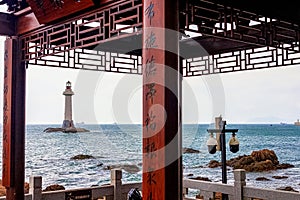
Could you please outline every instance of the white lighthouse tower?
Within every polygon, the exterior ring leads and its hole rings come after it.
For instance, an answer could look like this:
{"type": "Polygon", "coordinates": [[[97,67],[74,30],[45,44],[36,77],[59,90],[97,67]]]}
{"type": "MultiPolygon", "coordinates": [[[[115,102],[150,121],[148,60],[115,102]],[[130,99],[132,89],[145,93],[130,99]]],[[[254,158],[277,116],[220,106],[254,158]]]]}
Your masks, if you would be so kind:
{"type": "Polygon", "coordinates": [[[65,106],[64,119],[63,124],[61,128],[56,128],[48,127],[43,131],[48,133],[51,132],[62,132],[69,133],[84,132],[88,132],[90,131],[84,128],[76,128],[74,125],[72,118],[72,97],[74,94],[74,93],[71,88],[71,83],[69,80],[66,84],[66,88],[63,94],[65,97],[65,106]]]}
{"type": "Polygon", "coordinates": [[[66,132],[76,132],[76,129],[73,122],[72,117],[72,97],[74,94],[74,93],[71,88],[71,83],[69,80],[66,84],[66,88],[64,92],[63,91],[63,95],[65,95],[65,108],[64,119],[63,123],[62,128],[66,130],[66,132]]]}

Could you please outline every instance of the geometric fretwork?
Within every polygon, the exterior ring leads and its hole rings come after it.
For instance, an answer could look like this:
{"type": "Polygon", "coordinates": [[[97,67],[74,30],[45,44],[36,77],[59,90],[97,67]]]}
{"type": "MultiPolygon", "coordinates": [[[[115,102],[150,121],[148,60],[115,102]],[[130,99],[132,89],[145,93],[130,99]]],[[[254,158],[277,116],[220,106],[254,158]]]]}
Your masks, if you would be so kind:
{"type": "Polygon", "coordinates": [[[182,12],[181,21],[181,30],[186,30],[203,34],[204,35],[217,37],[232,40],[239,41],[250,44],[254,44],[262,46],[271,46],[279,48],[283,48],[296,51],[299,51],[300,29],[299,25],[281,20],[260,15],[250,12],[225,5],[226,1],[222,4],[212,2],[208,0],[193,0],[188,3],[182,12]]]}
{"type": "Polygon", "coordinates": [[[93,12],[93,13],[82,16],[78,19],[72,20],[56,25],[47,27],[31,33],[21,36],[23,52],[23,61],[27,61],[75,49],[89,48],[92,49],[101,42],[111,39],[122,37],[122,35],[133,35],[136,33],[141,31],[142,25],[142,0],[119,0],[107,6],[93,12]]]}
{"type": "Polygon", "coordinates": [[[232,72],[259,69],[266,68],[279,67],[283,66],[300,64],[300,53],[279,48],[267,47],[258,48],[243,50],[215,55],[212,55],[196,58],[187,59],[183,61],[183,76],[187,77],[192,76],[198,76],[212,74],[232,72]]]}
{"type": "MultiPolygon", "coordinates": [[[[299,25],[272,18],[266,17],[253,13],[204,0],[192,0],[181,6],[180,19],[180,32],[191,31],[199,34],[194,38],[195,42],[201,44],[210,56],[196,57],[192,54],[183,61],[183,76],[194,76],[256,69],[298,64],[300,55],[299,41],[300,37],[300,30],[299,25]],[[223,43],[214,42],[219,40],[223,43]]],[[[118,72],[125,73],[142,74],[141,39],[143,15],[142,0],[117,0],[112,3],[90,13],[53,26],[47,26],[36,31],[21,36],[23,54],[21,59],[29,64],[81,69],[118,72]],[[121,49],[122,44],[111,49],[103,48],[109,46],[113,41],[122,41],[125,47],[129,44],[140,44],[133,47],[139,51],[128,52],[121,49]]],[[[189,49],[193,47],[181,40],[181,47],[189,49]]]]}
{"type": "Polygon", "coordinates": [[[138,74],[142,74],[142,60],[140,56],[124,54],[109,52],[105,52],[93,50],[83,49],[76,49],[74,50],[64,51],[51,56],[40,57],[36,59],[30,60],[28,64],[35,65],[55,67],[66,68],[80,69],[89,70],[103,71],[123,73],[138,74]]]}
{"type": "MultiPolygon", "coordinates": [[[[269,47],[262,47],[260,48],[255,48],[225,53],[193,58],[184,59],[182,64],[184,77],[199,76],[213,74],[233,72],[277,67],[300,64],[300,53],[279,48],[269,47]]],[[[76,49],[74,50],[66,51],[50,56],[42,57],[28,61],[32,65],[37,65],[66,68],[102,71],[124,73],[137,74],[141,75],[143,73],[142,68],[142,60],[141,56],[92,50],[82,49],[76,49]]]]}
{"type": "MultiPolygon", "coordinates": [[[[107,6],[75,19],[53,26],[49,26],[21,37],[23,45],[23,60],[28,61],[37,58],[73,49],[80,48],[80,49],[87,48],[93,49],[93,47],[109,40],[116,40],[122,37],[134,36],[141,33],[142,25],[142,0],[119,0],[107,6]]],[[[270,46],[287,49],[295,51],[299,51],[300,30],[299,25],[287,22],[277,19],[273,19],[256,14],[203,0],[195,0],[193,1],[187,1],[187,4],[181,8],[180,21],[180,26],[181,32],[186,31],[190,31],[199,33],[204,37],[208,37],[221,38],[225,39],[253,45],[257,47],[270,46]]]]}

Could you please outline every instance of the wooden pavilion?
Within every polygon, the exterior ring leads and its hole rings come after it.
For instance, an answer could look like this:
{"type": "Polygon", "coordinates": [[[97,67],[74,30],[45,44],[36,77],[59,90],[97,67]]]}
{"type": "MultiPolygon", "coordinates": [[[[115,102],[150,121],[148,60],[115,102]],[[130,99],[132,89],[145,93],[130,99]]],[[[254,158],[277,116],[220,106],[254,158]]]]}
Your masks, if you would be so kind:
{"type": "Polygon", "coordinates": [[[0,35],[8,36],[5,43],[3,130],[3,172],[2,183],[7,189],[7,200],[24,200],[25,146],[25,90],[26,68],[32,65],[39,65],[62,68],[92,70],[120,73],[129,73],[143,76],[143,139],[143,200],[167,200],[182,199],[181,123],[181,83],[182,77],[198,76],[292,65],[300,63],[299,45],[300,31],[300,7],[296,6],[294,1],[222,0],[72,0],[1,0],[0,4],[7,4],[9,13],[0,13],[0,35]],[[197,37],[190,38],[187,31],[197,33],[197,37]]]}

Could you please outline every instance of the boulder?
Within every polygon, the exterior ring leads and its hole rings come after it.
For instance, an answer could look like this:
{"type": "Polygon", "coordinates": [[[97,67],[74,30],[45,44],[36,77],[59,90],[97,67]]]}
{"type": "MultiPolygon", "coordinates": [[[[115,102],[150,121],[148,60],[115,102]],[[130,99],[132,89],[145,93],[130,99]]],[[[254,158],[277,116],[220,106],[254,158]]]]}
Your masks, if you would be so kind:
{"type": "MultiPolygon", "coordinates": [[[[284,163],[280,164],[277,156],[273,150],[263,149],[264,150],[254,151],[250,154],[252,155],[245,155],[230,159],[230,160],[226,161],[226,164],[234,169],[244,169],[249,172],[258,172],[274,170],[280,169],[284,169],[294,167],[294,165],[284,163]]],[[[217,161],[212,160],[208,165],[211,168],[213,168],[221,166],[221,163],[217,161]]]]}
{"type": "Polygon", "coordinates": [[[199,177],[192,177],[189,179],[198,180],[204,181],[213,182],[207,177],[203,177],[197,176],[199,177]]]}
{"type": "Polygon", "coordinates": [[[218,167],[222,165],[221,163],[215,160],[211,160],[208,165],[209,168],[214,168],[218,167]]]}
{"type": "Polygon", "coordinates": [[[90,155],[78,154],[80,155],[77,155],[70,158],[73,160],[77,160],[90,159],[94,159],[96,158],[90,155]]]}
{"type": "Polygon", "coordinates": [[[300,192],[296,190],[289,186],[284,187],[276,188],[276,190],[290,191],[293,192],[300,192]]]}
{"type": "Polygon", "coordinates": [[[258,177],[254,180],[261,181],[269,181],[271,180],[265,177],[258,177]]]}
{"type": "Polygon", "coordinates": [[[277,167],[277,169],[284,169],[296,167],[294,165],[286,163],[281,163],[283,164],[278,164],[277,167]]]}
{"type": "Polygon", "coordinates": [[[118,169],[116,168],[122,169],[127,172],[130,173],[137,173],[142,170],[136,165],[128,164],[119,164],[117,165],[113,165],[107,166],[102,169],[107,170],[118,169]]]}
{"type": "Polygon", "coordinates": [[[289,177],[287,176],[272,176],[272,178],[277,179],[287,179],[289,177]]]}
{"type": "Polygon", "coordinates": [[[189,174],[187,174],[186,177],[193,177],[195,175],[191,173],[189,174]]]}
{"type": "Polygon", "coordinates": [[[274,151],[272,150],[266,149],[262,149],[264,150],[254,151],[251,153],[251,157],[257,162],[269,160],[274,164],[277,165],[279,164],[278,158],[274,151]]]}
{"type": "Polygon", "coordinates": [[[190,148],[186,148],[186,147],[182,149],[182,152],[185,153],[200,153],[200,151],[195,149],[190,148]]]}
{"type": "Polygon", "coordinates": [[[64,190],[65,190],[65,187],[61,185],[55,184],[48,186],[42,191],[44,192],[49,191],[64,190]]]}
{"type": "Polygon", "coordinates": [[[246,170],[252,172],[261,172],[265,171],[276,170],[276,166],[274,164],[271,160],[267,160],[265,161],[255,162],[250,164],[247,168],[246,166],[246,170]]]}
{"type": "Polygon", "coordinates": [[[6,189],[2,184],[2,180],[0,180],[0,184],[1,182],[0,187],[0,196],[5,196],[6,194],[6,189]]]}
{"type": "MultiPolygon", "coordinates": [[[[218,192],[216,192],[214,198],[214,200],[222,200],[222,193],[218,192]]],[[[196,195],[196,200],[199,200],[197,199],[202,200],[204,199],[203,195],[199,194],[196,195]]]]}
{"type": "MultiPolygon", "coordinates": [[[[6,196],[6,188],[2,185],[2,181],[0,178],[0,196],[6,196]]],[[[24,192],[25,194],[29,193],[29,184],[30,183],[26,182],[24,184],[24,192]]]]}
{"type": "Polygon", "coordinates": [[[24,192],[25,194],[29,193],[29,184],[30,183],[26,182],[24,184],[24,192]]]}

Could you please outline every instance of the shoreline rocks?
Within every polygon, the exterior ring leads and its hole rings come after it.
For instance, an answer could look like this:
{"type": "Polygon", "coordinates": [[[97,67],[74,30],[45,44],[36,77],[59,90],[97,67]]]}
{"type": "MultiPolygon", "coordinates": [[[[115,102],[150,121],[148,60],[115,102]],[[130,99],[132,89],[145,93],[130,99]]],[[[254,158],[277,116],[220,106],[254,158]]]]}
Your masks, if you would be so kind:
{"type": "MultiPolygon", "coordinates": [[[[280,164],[277,156],[273,150],[265,149],[262,150],[254,151],[249,155],[245,155],[236,157],[226,161],[226,164],[234,169],[244,169],[249,172],[260,172],[274,170],[281,169],[285,169],[294,167],[295,166],[290,164],[284,163],[280,164]]],[[[214,160],[212,160],[208,165],[208,167],[213,168],[218,167],[222,165],[222,163],[214,160]]]]}

